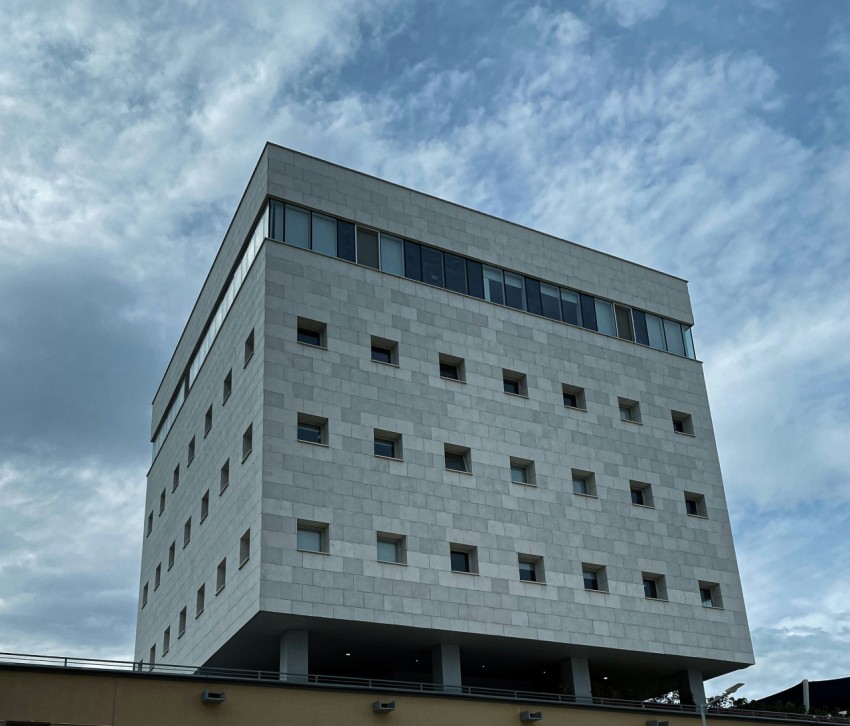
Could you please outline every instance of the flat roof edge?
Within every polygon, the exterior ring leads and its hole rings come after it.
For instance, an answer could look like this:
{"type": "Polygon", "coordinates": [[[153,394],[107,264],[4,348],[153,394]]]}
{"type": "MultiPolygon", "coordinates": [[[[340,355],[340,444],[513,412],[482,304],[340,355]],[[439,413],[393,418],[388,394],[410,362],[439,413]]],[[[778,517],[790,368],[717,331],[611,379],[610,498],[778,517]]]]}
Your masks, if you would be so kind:
{"type": "MultiPolygon", "coordinates": [[[[272,145],[267,141],[249,177],[248,181],[219,245],[218,249],[194,302],[171,356],[166,366],[150,405],[153,405],[159,395],[166,376],[173,362],[178,349],[183,341],[190,322],[197,308],[202,294],[222,253],[225,241],[232,228],[241,207],[244,202],[251,184],[266,155],[266,151],[272,145]]],[[[151,435],[153,441],[153,431],[151,435]]]]}
{"type": "Polygon", "coordinates": [[[339,169],[381,182],[406,191],[410,191],[433,200],[454,206],[496,221],[507,224],[522,230],[542,235],[556,241],[564,243],[640,268],[683,283],[688,284],[688,280],[678,276],[592,247],[550,234],[508,219],[486,212],[395,182],[316,156],[272,142],[267,141],[265,148],[274,148],[306,158],[324,163],[339,169]]]}

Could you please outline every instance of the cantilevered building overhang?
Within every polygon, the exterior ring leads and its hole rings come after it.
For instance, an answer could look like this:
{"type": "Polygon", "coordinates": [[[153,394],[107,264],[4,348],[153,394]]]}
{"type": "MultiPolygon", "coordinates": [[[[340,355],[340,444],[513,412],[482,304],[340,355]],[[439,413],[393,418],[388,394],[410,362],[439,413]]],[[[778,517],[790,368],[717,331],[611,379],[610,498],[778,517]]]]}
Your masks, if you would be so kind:
{"type": "Polygon", "coordinates": [[[431,681],[551,689],[589,695],[593,687],[610,687],[624,695],[679,686],[699,701],[703,679],[748,666],[753,657],[705,385],[690,333],[693,322],[686,281],[281,147],[266,145],[153,401],[154,460],[148,476],[136,659],[279,670],[291,677],[317,672],[431,681]]]}

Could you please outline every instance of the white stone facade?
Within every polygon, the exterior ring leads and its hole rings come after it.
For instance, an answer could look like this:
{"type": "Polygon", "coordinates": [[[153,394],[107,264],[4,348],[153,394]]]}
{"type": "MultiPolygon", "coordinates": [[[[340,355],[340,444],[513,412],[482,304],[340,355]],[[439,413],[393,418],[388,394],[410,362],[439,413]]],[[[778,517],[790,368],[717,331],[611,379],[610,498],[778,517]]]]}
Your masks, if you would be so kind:
{"type": "MultiPolygon", "coordinates": [[[[389,672],[414,678],[428,665],[404,661],[404,641],[418,654],[440,646],[459,646],[464,681],[487,682],[477,663],[510,680],[506,659],[546,674],[546,664],[585,658],[593,680],[658,681],[689,671],[714,676],[754,662],[701,364],[694,360],[268,239],[261,248],[149,472],[146,511],[154,526],[144,542],[141,587],[148,583],[147,603],[139,611],[135,658],[147,661],[155,644],[157,662],[278,668],[278,645],[284,632],[308,632],[311,666],[351,673],[380,668],[373,653],[353,667],[347,648],[386,649],[389,672]],[[404,565],[377,561],[377,533],[403,538],[404,565]],[[297,521],[325,528],[322,554],[297,549],[297,521]],[[322,445],[298,441],[298,414],[326,422],[322,445]],[[476,574],[451,571],[450,543],[471,547],[476,574]],[[324,324],[322,348],[297,342],[298,318],[324,324]],[[445,469],[445,445],[467,448],[470,474],[445,469]],[[396,434],[397,459],[374,456],[374,431],[396,434]],[[371,360],[372,338],[396,343],[393,366],[371,360]],[[463,382],[440,377],[440,354],[462,361],[463,382]],[[517,559],[536,557],[540,583],[520,580],[517,559]],[[523,374],[522,396],[503,391],[503,371],[523,374]],[[564,385],[583,391],[583,409],[564,406],[564,385]],[[620,400],[637,402],[639,423],[620,420],[620,400]],[[511,482],[511,460],[528,465],[529,485],[511,482]],[[590,474],[590,497],[573,492],[573,473],[590,474]],[[595,570],[604,591],[585,590],[583,570],[595,570]],[[659,598],[645,597],[644,577],[658,577],[659,598]],[[240,567],[240,539],[250,531],[250,558],[240,567]],[[645,506],[634,505],[630,488],[645,485],[645,506]],[[253,330],[254,356],[243,366],[245,340],[253,330]],[[672,416],[686,414],[688,432],[674,432],[672,416]],[[229,459],[230,484],[220,495],[220,471],[229,459]],[[217,594],[217,566],[226,559],[225,587],[217,594]],[[232,395],[222,404],[224,378],[232,368],[232,395]],[[243,434],[251,425],[252,451],[243,459],[243,434]],[[204,612],[196,618],[196,593],[205,585],[204,612]],[[179,612],[187,607],[187,631],[178,639],[179,612]],[[209,514],[200,522],[202,496],[209,489],[209,514]],[[184,523],[192,516],[191,541],[183,548],[184,523]],[[171,627],[169,653],[162,655],[164,628],[171,627]],[[174,567],[167,569],[170,542],[177,542],[174,567]],[[188,445],[195,436],[195,460],[187,466],[188,445]],[[155,567],[162,562],[161,585],[154,591],[155,567]],[[722,608],[704,605],[705,588],[722,608]],[[180,466],[180,485],[172,492],[174,468],[180,466]],[[212,407],[212,427],[204,434],[208,408],[212,407]]],[[[682,280],[269,144],[265,149],[154,401],[154,434],[266,198],[273,198],[692,325],[687,286],[682,280]]],[[[526,684],[564,688],[556,679],[523,675],[526,684]]]]}

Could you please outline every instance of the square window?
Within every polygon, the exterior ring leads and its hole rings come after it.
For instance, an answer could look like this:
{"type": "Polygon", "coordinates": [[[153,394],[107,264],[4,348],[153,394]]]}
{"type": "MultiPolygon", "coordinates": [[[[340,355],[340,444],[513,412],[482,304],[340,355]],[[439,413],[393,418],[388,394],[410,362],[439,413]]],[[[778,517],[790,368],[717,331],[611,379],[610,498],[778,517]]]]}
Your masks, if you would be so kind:
{"type": "Polygon", "coordinates": [[[205,585],[201,585],[197,591],[196,598],[196,618],[200,616],[203,613],[205,604],[205,585]]]}
{"type": "Polygon", "coordinates": [[[374,440],[374,455],[384,457],[395,458],[395,442],[392,440],[381,438],[376,436],[374,440]]]}
{"type": "Polygon", "coordinates": [[[641,423],[639,403],[630,399],[618,398],[620,420],[623,421],[633,423],[641,423]]]}
{"type": "Polygon", "coordinates": [[[441,378],[456,381],[465,381],[464,367],[464,363],[463,359],[441,353],[439,355],[439,372],[441,378]]]}
{"type": "Polygon", "coordinates": [[[707,510],[704,496],[699,494],[689,492],[685,492],[684,496],[687,514],[690,516],[706,518],[707,516],[707,510]]]}
{"type": "Polygon", "coordinates": [[[400,564],[405,564],[406,560],[405,545],[405,538],[399,535],[384,533],[377,533],[377,559],[382,562],[400,564]]]}
{"type": "Polygon", "coordinates": [[[322,434],[320,425],[303,422],[298,424],[298,440],[311,443],[322,443],[322,434]]]}
{"type": "Polygon", "coordinates": [[[325,523],[313,522],[298,520],[297,525],[297,550],[302,551],[320,553],[328,553],[328,525],[325,523]]]}
{"type": "Polygon", "coordinates": [[[445,464],[445,468],[449,470],[465,473],[470,473],[470,453],[468,448],[445,444],[444,448],[445,464]]]}
{"type": "Polygon", "coordinates": [[[573,469],[571,470],[572,480],[572,485],[574,494],[592,497],[596,497],[596,493],[595,478],[594,473],[590,472],[573,469]]]}
{"type": "Polygon", "coordinates": [[[450,543],[450,557],[451,571],[456,572],[474,574],[478,573],[477,549],[472,546],[454,543],[450,543]]]}
{"type": "Polygon", "coordinates": [[[226,558],[219,563],[217,568],[216,575],[216,596],[224,589],[226,580],[226,558]]]}
{"type": "Polygon", "coordinates": [[[192,437],[188,445],[187,456],[187,467],[192,463],[195,457],[195,437],[192,437]]]}
{"type": "Polygon", "coordinates": [[[149,584],[147,581],[143,587],[142,594],[142,608],[144,608],[148,602],[149,584]]]}
{"type": "Polygon", "coordinates": [[[243,435],[242,440],[242,461],[244,462],[251,453],[253,446],[252,424],[250,424],[243,435]]]}
{"type": "Polygon", "coordinates": [[[298,317],[297,322],[297,341],[304,345],[312,346],[322,348],[326,348],[326,324],[321,322],[298,317]]]}
{"type": "Polygon", "coordinates": [[[327,419],[320,418],[306,414],[299,413],[297,419],[297,437],[299,441],[315,444],[326,444],[327,440],[327,419]]]}
{"type": "Polygon", "coordinates": [[[371,360],[378,362],[388,364],[392,364],[392,353],[391,349],[375,345],[371,345],[371,360]]]}
{"type": "Polygon", "coordinates": [[[525,374],[514,371],[503,369],[503,389],[505,393],[512,395],[523,396],[527,396],[527,386],[525,374]]]}
{"type": "Polygon", "coordinates": [[[165,509],[166,499],[166,491],[167,490],[163,489],[160,496],[159,511],[159,515],[162,515],[165,509]]]}
{"type": "Polygon", "coordinates": [[[717,583],[703,582],[699,582],[699,590],[701,603],[703,607],[722,608],[722,600],[720,594],[720,588],[717,583]]]}
{"type": "Polygon", "coordinates": [[[153,511],[148,514],[146,529],[146,536],[149,536],[151,534],[153,527],[153,511]]]}
{"type": "Polygon", "coordinates": [[[398,365],[398,346],[397,342],[372,336],[371,341],[371,360],[388,365],[398,365]]]}
{"type": "Polygon", "coordinates": [[[667,596],[664,576],[659,574],[651,573],[642,573],[642,579],[645,599],[653,599],[666,600],[667,596]]]}
{"type": "Polygon", "coordinates": [[[226,375],[223,382],[223,393],[222,404],[225,404],[229,398],[232,392],[232,369],[226,375]]]}
{"type": "Polygon", "coordinates": [[[672,423],[674,432],[690,436],[694,436],[694,432],[692,418],[689,414],[677,411],[671,411],[672,423]]]}
{"type": "Polygon", "coordinates": [[[317,331],[307,328],[299,326],[297,330],[297,338],[298,342],[307,345],[318,347],[322,347],[321,340],[321,334],[317,331]]]}
{"type": "Polygon", "coordinates": [[[223,494],[229,485],[229,476],[230,474],[229,459],[221,466],[220,475],[220,495],[223,494]]]}
{"type": "Polygon", "coordinates": [[[201,499],[200,514],[200,522],[204,521],[208,515],[209,511],[209,489],[204,494],[201,499]]]}
{"type": "Polygon", "coordinates": [[[565,407],[581,410],[586,410],[586,402],[584,389],[579,387],[567,384],[562,384],[563,403],[565,407]]]}
{"type": "Polygon", "coordinates": [[[175,562],[176,546],[176,541],[172,541],[172,542],[169,548],[168,555],[168,560],[167,568],[169,571],[173,567],[175,562]]]}
{"type": "Polygon", "coordinates": [[[178,638],[182,637],[185,634],[187,617],[187,608],[183,607],[179,613],[178,626],[178,638]]]}
{"type": "Polygon", "coordinates": [[[212,427],[213,413],[213,409],[211,405],[207,411],[205,415],[204,422],[204,436],[206,437],[209,433],[212,427]]]}
{"type": "Polygon", "coordinates": [[[521,581],[528,582],[538,582],[542,583],[545,581],[543,567],[543,561],[541,557],[532,555],[518,554],[518,561],[519,577],[521,581]]]}
{"type": "Polygon", "coordinates": [[[630,487],[631,503],[636,506],[654,507],[650,484],[644,482],[630,481],[630,487]]]}
{"type": "Polygon", "coordinates": [[[244,347],[244,358],[243,367],[248,365],[254,354],[254,332],[253,328],[245,340],[244,347]]]}
{"type": "Polygon", "coordinates": [[[183,547],[185,548],[189,543],[191,539],[191,517],[184,523],[184,536],[183,547]]]}
{"type": "Polygon", "coordinates": [[[469,553],[464,551],[451,551],[451,570],[458,572],[470,572],[469,553]]]}
{"type": "Polygon", "coordinates": [[[608,592],[608,587],[605,566],[587,563],[582,563],[582,570],[584,589],[586,590],[602,592],[608,592]]]}
{"type": "Polygon", "coordinates": [[[533,486],[535,482],[533,462],[527,460],[511,457],[510,462],[511,482],[518,484],[529,485],[533,486]]]}
{"type": "Polygon", "coordinates": [[[250,529],[244,533],[240,539],[240,543],[239,552],[240,562],[239,566],[240,568],[246,564],[250,558],[250,529]]]}
{"type": "Polygon", "coordinates": [[[441,362],[439,369],[441,378],[459,381],[460,379],[460,375],[457,366],[451,363],[441,362]]]}
{"type": "Polygon", "coordinates": [[[375,456],[396,459],[402,459],[402,442],[401,435],[396,433],[375,429],[374,431],[373,452],[375,456]]]}
{"type": "Polygon", "coordinates": [[[178,464],[174,469],[173,474],[172,487],[172,491],[174,491],[178,488],[180,481],[180,469],[178,464]]]}
{"type": "Polygon", "coordinates": [[[159,563],[155,570],[154,587],[155,592],[159,587],[161,583],[161,563],[159,563]]]}

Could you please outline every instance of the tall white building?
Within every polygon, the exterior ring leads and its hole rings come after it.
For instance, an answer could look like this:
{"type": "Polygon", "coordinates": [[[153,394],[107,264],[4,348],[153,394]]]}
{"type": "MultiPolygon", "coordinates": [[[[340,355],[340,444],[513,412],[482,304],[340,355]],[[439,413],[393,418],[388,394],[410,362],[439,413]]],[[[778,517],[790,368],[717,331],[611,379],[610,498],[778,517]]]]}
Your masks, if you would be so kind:
{"type": "Polygon", "coordinates": [[[136,660],[279,670],[294,679],[306,672],[571,692],[583,697],[603,689],[627,696],[650,695],[678,686],[699,701],[703,680],[752,664],[753,656],[702,370],[691,339],[692,316],[686,281],[278,146],[266,145],[152,403],[153,463],[148,476],[136,649],[136,660]]]}

